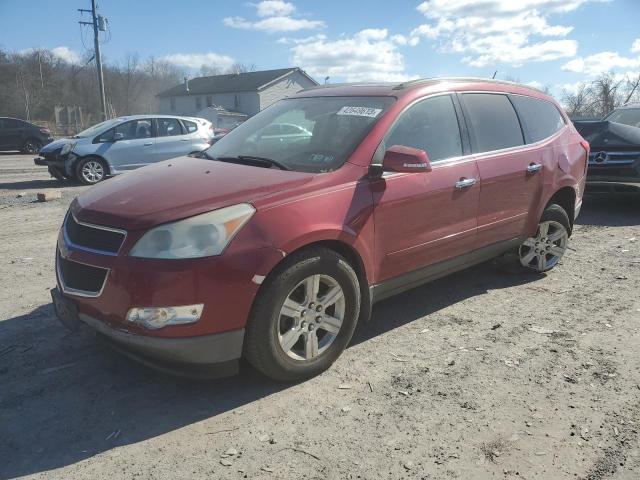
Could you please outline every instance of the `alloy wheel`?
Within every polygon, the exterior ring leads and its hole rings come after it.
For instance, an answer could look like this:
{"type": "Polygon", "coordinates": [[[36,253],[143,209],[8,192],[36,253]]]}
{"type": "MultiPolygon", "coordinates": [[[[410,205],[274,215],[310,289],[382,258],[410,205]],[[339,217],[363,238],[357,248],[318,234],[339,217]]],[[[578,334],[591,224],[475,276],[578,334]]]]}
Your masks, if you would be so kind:
{"type": "Polygon", "coordinates": [[[519,249],[519,257],[522,265],[540,272],[546,271],[554,267],[566,252],[568,239],[568,231],[561,223],[554,221],[545,221],[540,223],[536,236],[529,238],[523,242],[519,249]]]}
{"type": "Polygon", "coordinates": [[[88,183],[96,183],[103,179],[104,175],[104,166],[98,161],[92,160],[85,163],[82,167],[81,174],[84,180],[88,183]]]}
{"type": "Polygon", "coordinates": [[[278,326],[278,338],[280,346],[286,355],[293,359],[307,361],[315,358],[327,350],[335,340],[342,326],[345,313],[345,295],[338,282],[332,277],[322,274],[317,274],[308,277],[296,285],[287,296],[280,310],[278,326]]]}

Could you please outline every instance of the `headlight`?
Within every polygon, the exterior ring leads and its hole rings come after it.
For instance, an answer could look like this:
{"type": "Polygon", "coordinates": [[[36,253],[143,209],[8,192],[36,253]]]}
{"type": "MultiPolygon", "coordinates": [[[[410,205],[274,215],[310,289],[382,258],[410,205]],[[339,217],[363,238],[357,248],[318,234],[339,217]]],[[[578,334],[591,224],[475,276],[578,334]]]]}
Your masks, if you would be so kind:
{"type": "Polygon", "coordinates": [[[60,153],[60,155],[65,155],[73,150],[73,149],[76,145],[77,142],[70,142],[72,143],[68,143],[64,144],[60,153]]]}
{"type": "Polygon", "coordinates": [[[143,235],[131,250],[130,255],[136,257],[172,259],[196,258],[219,255],[223,252],[228,244],[255,212],[254,207],[249,204],[238,204],[217,210],[153,228],[143,235]]]}

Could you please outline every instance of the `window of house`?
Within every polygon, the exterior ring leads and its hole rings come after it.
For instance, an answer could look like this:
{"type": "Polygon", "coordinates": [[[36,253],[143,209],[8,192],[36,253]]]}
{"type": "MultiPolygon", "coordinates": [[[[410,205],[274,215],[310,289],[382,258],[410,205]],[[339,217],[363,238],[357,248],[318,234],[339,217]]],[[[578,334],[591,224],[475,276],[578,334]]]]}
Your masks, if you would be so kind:
{"type": "Polygon", "coordinates": [[[469,93],[462,96],[472,129],[477,151],[484,152],[524,145],[524,138],[517,115],[508,97],[502,94],[469,93]]]}
{"type": "Polygon", "coordinates": [[[196,110],[198,110],[198,111],[202,109],[202,101],[201,97],[195,97],[195,100],[196,110]]]}
{"type": "Polygon", "coordinates": [[[171,111],[175,111],[176,109],[176,104],[175,99],[176,98],[172,97],[170,99],[170,109],[171,111]]]}
{"type": "Polygon", "coordinates": [[[209,96],[206,96],[206,106],[209,107],[213,106],[213,100],[211,95],[207,95],[209,96]]]}
{"type": "Polygon", "coordinates": [[[385,139],[385,147],[388,148],[395,145],[417,148],[426,151],[431,162],[462,156],[462,143],[458,121],[454,105],[450,95],[441,95],[420,101],[405,111],[399,118],[385,139]]]}

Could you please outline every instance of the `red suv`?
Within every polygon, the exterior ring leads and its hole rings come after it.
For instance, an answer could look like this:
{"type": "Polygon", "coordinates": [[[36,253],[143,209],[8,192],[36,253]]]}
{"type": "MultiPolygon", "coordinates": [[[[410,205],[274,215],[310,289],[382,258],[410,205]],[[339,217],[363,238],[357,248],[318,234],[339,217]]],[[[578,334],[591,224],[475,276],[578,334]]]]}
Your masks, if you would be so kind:
{"type": "Polygon", "coordinates": [[[58,316],[71,329],[86,324],[129,356],[155,366],[195,376],[235,373],[240,357],[273,379],[291,381],[312,376],[331,366],[349,342],[357,322],[368,319],[373,302],[507,252],[526,270],[542,273],[554,267],[566,251],[574,220],[580,210],[589,148],[557,103],[540,91],[513,83],[472,79],[430,79],[391,85],[337,85],[307,89],[260,112],[214,144],[201,158],[181,157],[146,167],[90,188],[72,202],[59,234],[56,258],[58,288],[52,292],[58,316]],[[283,131],[282,125],[294,126],[294,133],[283,131]]]}

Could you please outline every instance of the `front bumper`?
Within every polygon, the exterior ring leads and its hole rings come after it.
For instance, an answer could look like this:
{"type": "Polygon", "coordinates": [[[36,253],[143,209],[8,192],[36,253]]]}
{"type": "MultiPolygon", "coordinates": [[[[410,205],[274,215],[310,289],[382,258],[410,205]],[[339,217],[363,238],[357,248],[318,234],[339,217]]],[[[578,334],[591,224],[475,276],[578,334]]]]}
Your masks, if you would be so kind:
{"type": "Polygon", "coordinates": [[[209,335],[186,338],[159,338],[140,335],[112,328],[97,318],[78,312],[75,303],[67,297],[61,299],[59,291],[55,288],[52,294],[57,315],[64,326],[74,331],[87,327],[100,338],[122,353],[144,364],[170,373],[199,378],[212,378],[236,374],[241,356],[244,336],[244,329],[209,335]],[[68,303],[66,314],[61,311],[60,302],[68,303]]]}

